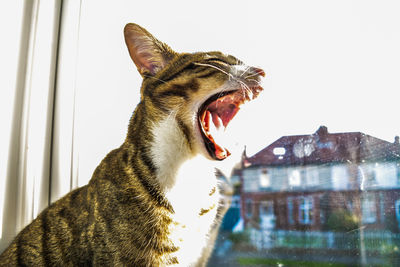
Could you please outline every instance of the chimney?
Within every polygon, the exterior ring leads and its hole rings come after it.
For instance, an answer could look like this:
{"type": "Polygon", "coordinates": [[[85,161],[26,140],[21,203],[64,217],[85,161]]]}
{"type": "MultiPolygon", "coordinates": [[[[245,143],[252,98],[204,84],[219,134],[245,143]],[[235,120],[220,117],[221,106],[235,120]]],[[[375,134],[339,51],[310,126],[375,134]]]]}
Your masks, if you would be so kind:
{"type": "Polygon", "coordinates": [[[326,138],[328,134],[328,128],[325,126],[320,126],[318,130],[316,132],[317,137],[318,135],[319,140],[324,141],[325,141],[326,138]]]}
{"type": "Polygon", "coordinates": [[[245,144],[244,148],[241,158],[240,164],[241,162],[241,167],[242,169],[246,167],[248,167],[248,162],[247,157],[248,159],[247,152],[247,147],[245,144]]]}
{"type": "Polygon", "coordinates": [[[399,140],[399,136],[395,136],[395,139],[394,144],[399,145],[400,144],[399,140]]]}

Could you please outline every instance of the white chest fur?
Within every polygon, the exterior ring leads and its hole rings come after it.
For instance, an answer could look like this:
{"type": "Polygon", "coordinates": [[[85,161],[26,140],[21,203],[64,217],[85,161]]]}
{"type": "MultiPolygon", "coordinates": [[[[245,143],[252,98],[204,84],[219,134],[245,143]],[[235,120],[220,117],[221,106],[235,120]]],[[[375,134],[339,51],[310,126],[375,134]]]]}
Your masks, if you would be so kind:
{"type": "Polygon", "coordinates": [[[217,209],[220,195],[218,191],[216,178],[214,172],[214,168],[210,166],[210,162],[202,157],[199,156],[184,163],[178,171],[174,186],[167,192],[166,196],[174,209],[175,213],[172,216],[173,222],[170,228],[170,240],[180,249],[173,255],[177,257],[180,266],[189,266],[194,265],[201,255],[202,251],[208,244],[209,233],[217,215],[217,209]]]}
{"type": "Polygon", "coordinates": [[[173,114],[153,127],[154,143],[151,150],[152,158],[158,169],[157,177],[168,201],[172,206],[175,212],[171,215],[173,222],[170,226],[169,233],[169,237],[171,241],[179,250],[170,256],[176,256],[179,262],[179,266],[194,266],[202,254],[203,249],[208,245],[209,233],[216,218],[218,205],[220,196],[217,186],[217,181],[215,175],[215,170],[211,161],[200,155],[193,157],[185,143],[185,138],[176,123],[173,114]]]}

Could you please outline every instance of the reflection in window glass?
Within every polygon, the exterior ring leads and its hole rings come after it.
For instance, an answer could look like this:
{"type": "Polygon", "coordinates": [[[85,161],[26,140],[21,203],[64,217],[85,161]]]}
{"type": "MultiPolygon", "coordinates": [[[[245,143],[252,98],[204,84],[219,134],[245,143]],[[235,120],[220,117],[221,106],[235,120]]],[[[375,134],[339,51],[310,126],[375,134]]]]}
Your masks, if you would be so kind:
{"type": "Polygon", "coordinates": [[[377,219],[376,208],[376,204],[375,195],[371,194],[367,194],[362,197],[362,222],[365,223],[370,224],[375,223],[377,219]]]}
{"type": "Polygon", "coordinates": [[[318,185],[319,179],[319,172],[318,168],[314,167],[307,167],[309,168],[305,168],[306,184],[308,186],[314,186],[318,185]]]}
{"type": "Polygon", "coordinates": [[[289,185],[292,186],[300,186],[301,182],[301,175],[300,170],[295,169],[290,172],[289,181],[289,185]]]}
{"type": "Polygon", "coordinates": [[[398,199],[397,201],[396,199],[395,205],[395,209],[397,222],[400,228],[400,199],[398,199]]]}
{"type": "Polygon", "coordinates": [[[303,224],[311,224],[313,219],[313,201],[312,197],[304,197],[300,199],[299,204],[299,222],[303,224]]]}
{"type": "MultiPolygon", "coordinates": [[[[330,133],[327,128],[322,126],[314,133],[306,137],[302,134],[281,137],[251,157],[245,157],[233,172],[240,176],[241,188],[232,199],[242,199],[241,213],[243,217],[238,219],[236,224],[242,227],[232,228],[229,233],[222,231],[216,246],[216,251],[226,251],[221,248],[229,247],[234,255],[254,255],[265,260],[260,263],[264,266],[277,266],[278,262],[272,260],[278,256],[284,266],[286,257],[295,262],[305,262],[313,266],[324,266],[327,262],[333,266],[340,260],[343,266],[368,266],[367,262],[373,262],[373,266],[400,266],[400,187],[399,183],[400,143],[391,143],[359,132],[343,133],[330,133]],[[286,153],[277,157],[275,147],[284,148],[286,153]],[[289,153],[294,147],[297,153],[289,153]]],[[[219,264],[211,266],[237,266],[219,264]]],[[[214,256],[214,263],[219,259],[214,256]]]]}
{"type": "Polygon", "coordinates": [[[266,188],[270,187],[271,183],[269,174],[268,173],[267,169],[263,169],[261,170],[260,179],[260,187],[265,188],[266,188]]]}
{"type": "Polygon", "coordinates": [[[268,216],[273,215],[273,202],[271,201],[261,201],[260,204],[260,212],[259,210],[260,216],[268,216]]]}
{"type": "Polygon", "coordinates": [[[253,201],[251,199],[247,199],[245,205],[246,205],[245,208],[246,216],[248,217],[252,217],[253,213],[253,201]]]}
{"type": "Polygon", "coordinates": [[[289,197],[287,200],[287,209],[288,223],[292,225],[293,224],[294,224],[293,205],[293,198],[289,197]]]}

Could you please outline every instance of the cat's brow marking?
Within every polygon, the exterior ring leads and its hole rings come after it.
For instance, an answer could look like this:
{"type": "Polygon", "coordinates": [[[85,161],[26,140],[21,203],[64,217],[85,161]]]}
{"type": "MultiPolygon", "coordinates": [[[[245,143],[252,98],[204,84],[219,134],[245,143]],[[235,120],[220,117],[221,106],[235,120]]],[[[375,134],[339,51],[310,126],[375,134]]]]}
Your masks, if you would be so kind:
{"type": "Polygon", "coordinates": [[[233,78],[233,75],[221,69],[214,65],[205,63],[199,63],[197,62],[193,64],[196,64],[194,65],[206,66],[216,69],[225,74],[230,78],[233,78]]]}

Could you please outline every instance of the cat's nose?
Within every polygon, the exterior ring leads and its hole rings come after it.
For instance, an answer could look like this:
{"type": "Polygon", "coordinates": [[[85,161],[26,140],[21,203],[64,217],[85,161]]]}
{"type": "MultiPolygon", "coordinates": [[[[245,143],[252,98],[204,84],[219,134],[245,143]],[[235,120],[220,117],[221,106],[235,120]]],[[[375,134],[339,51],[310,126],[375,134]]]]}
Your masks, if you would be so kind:
{"type": "Polygon", "coordinates": [[[251,67],[251,72],[256,73],[261,76],[264,77],[265,77],[265,73],[264,70],[261,69],[256,67],[251,67]]]}

